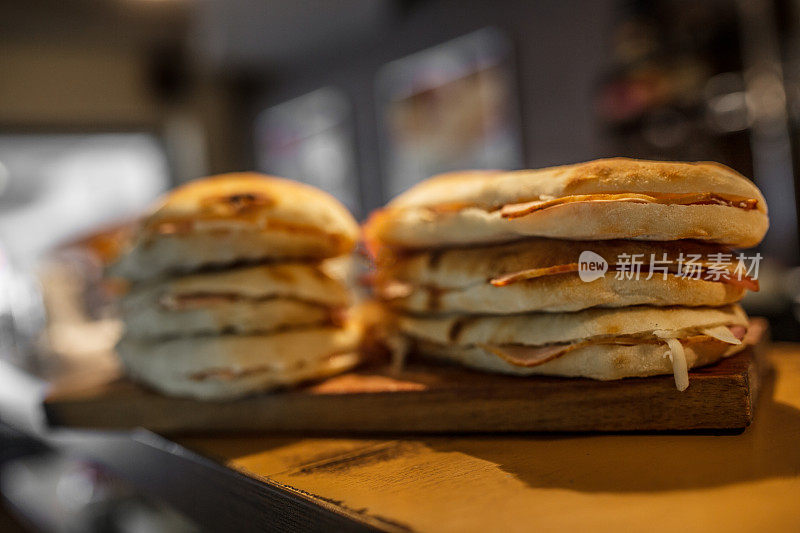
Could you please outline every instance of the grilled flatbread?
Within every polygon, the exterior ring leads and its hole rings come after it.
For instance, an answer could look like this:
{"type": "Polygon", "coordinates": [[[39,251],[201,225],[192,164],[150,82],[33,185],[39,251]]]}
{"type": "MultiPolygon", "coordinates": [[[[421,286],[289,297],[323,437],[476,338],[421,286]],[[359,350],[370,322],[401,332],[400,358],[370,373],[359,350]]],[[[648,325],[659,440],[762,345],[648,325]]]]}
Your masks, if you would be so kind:
{"type": "Polygon", "coordinates": [[[484,370],[521,375],[537,374],[610,380],[627,377],[674,373],[679,390],[689,385],[686,373],[689,368],[709,364],[742,349],[747,327],[747,317],[738,305],[718,308],[665,308],[637,307],[609,310],[589,310],[576,313],[546,313],[489,317],[483,316],[421,317],[399,316],[398,323],[399,330],[415,341],[421,353],[450,360],[460,364],[484,370]]]}
{"type": "Polygon", "coordinates": [[[568,241],[534,238],[509,244],[455,248],[400,254],[383,253],[378,261],[375,285],[376,293],[396,309],[418,313],[442,312],[499,313],[518,313],[532,311],[575,311],[592,307],[622,307],[634,305],[651,305],[720,306],[740,300],[747,289],[758,290],[758,284],[738,268],[737,256],[719,246],[686,241],[653,243],[641,241],[568,241]],[[579,275],[581,253],[589,251],[608,262],[608,272],[593,281],[583,281],[579,275]],[[637,265],[632,267],[631,257],[636,257],[637,265]]]}
{"type": "Polygon", "coordinates": [[[366,238],[371,247],[387,246],[414,249],[481,243],[505,242],[529,236],[584,240],[627,239],[663,241],[693,239],[740,247],[754,246],[763,238],[768,226],[766,202],[757,187],[732,169],[716,163],[669,163],[616,158],[545,169],[508,172],[494,171],[457,172],[438,176],[421,183],[402,194],[372,216],[365,227],[366,238]]]}
{"type": "Polygon", "coordinates": [[[191,182],[169,193],[155,210],[143,220],[131,246],[109,270],[112,275],[135,281],[145,280],[173,272],[185,272],[211,265],[218,266],[247,261],[298,259],[321,259],[348,253],[353,249],[358,233],[358,226],[346,208],[330,195],[313,187],[288,180],[251,173],[221,175],[191,182]]]}
{"type": "Polygon", "coordinates": [[[233,335],[182,337],[155,342],[139,341],[125,337],[117,346],[117,351],[129,375],[133,378],[166,394],[204,399],[227,399],[316,379],[347,370],[359,362],[358,349],[361,333],[358,324],[352,323],[342,328],[330,327],[289,330],[267,335],[233,335]]]}
{"type": "Polygon", "coordinates": [[[186,308],[178,310],[165,308],[159,305],[137,308],[124,313],[125,331],[128,338],[143,339],[158,339],[185,336],[234,333],[239,334],[262,334],[290,328],[329,325],[334,324],[340,320],[340,311],[319,305],[286,298],[275,298],[264,300],[232,299],[224,298],[210,298],[203,303],[202,307],[186,308]]]}
{"type": "Polygon", "coordinates": [[[183,276],[134,287],[122,302],[123,317],[126,325],[126,335],[132,338],[147,339],[175,336],[231,332],[242,333],[262,333],[284,328],[333,323],[350,301],[350,295],[346,286],[339,280],[329,275],[323,265],[304,263],[277,263],[183,276]]]}
{"type": "Polygon", "coordinates": [[[444,345],[422,341],[418,345],[418,349],[429,357],[458,364],[478,370],[522,376],[542,375],[577,378],[582,377],[605,381],[627,378],[672,374],[676,376],[676,385],[679,390],[685,390],[689,385],[687,371],[693,368],[709,365],[744,349],[744,345],[733,345],[714,340],[689,344],[683,347],[684,356],[683,371],[674,369],[670,351],[666,345],[650,344],[624,345],[597,344],[581,347],[562,357],[556,358],[535,366],[522,366],[511,363],[491,352],[479,347],[471,347],[444,345]]]}

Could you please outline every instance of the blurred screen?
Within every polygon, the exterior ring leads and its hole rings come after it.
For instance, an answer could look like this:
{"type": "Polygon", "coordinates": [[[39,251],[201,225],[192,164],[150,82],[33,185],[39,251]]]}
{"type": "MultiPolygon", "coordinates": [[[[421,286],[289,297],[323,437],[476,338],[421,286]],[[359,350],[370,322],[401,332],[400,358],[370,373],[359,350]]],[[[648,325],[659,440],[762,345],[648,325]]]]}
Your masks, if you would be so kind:
{"type": "Polygon", "coordinates": [[[344,94],[333,88],[327,87],[264,110],[256,119],[256,153],[258,168],[267,173],[294,179],[316,186],[330,193],[355,212],[359,211],[355,155],[352,126],[352,109],[344,94]]]}
{"type": "Polygon", "coordinates": [[[487,28],[388,64],[378,74],[378,115],[385,162],[384,172],[389,196],[394,196],[419,181],[435,174],[452,170],[496,168],[517,168],[523,164],[516,105],[517,100],[511,65],[511,45],[499,31],[487,28]]]}

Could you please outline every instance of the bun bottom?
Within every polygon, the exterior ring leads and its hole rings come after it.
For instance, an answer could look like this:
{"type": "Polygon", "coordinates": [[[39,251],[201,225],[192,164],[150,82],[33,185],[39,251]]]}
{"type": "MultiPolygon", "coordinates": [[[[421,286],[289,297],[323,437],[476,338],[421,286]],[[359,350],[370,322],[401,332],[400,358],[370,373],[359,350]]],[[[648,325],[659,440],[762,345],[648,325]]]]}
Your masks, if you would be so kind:
{"type": "MultiPolygon", "coordinates": [[[[629,346],[606,344],[594,344],[573,350],[555,359],[536,366],[528,367],[517,366],[488,351],[476,346],[457,346],[417,340],[416,345],[418,354],[484,371],[522,376],[540,375],[570,377],[582,377],[605,381],[626,378],[673,374],[667,344],[642,344],[629,346]]],[[[684,348],[687,367],[692,368],[709,365],[744,349],[745,345],[731,345],[715,340],[710,340],[689,345],[684,348]]]]}
{"type": "Polygon", "coordinates": [[[201,380],[196,380],[189,377],[169,377],[154,371],[146,365],[141,364],[134,359],[125,361],[125,365],[133,379],[165,395],[203,400],[232,400],[260,392],[264,392],[324,378],[344,372],[356,366],[360,361],[359,353],[344,353],[327,357],[326,359],[305,367],[280,372],[267,369],[256,371],[237,377],[207,377],[201,380]]]}

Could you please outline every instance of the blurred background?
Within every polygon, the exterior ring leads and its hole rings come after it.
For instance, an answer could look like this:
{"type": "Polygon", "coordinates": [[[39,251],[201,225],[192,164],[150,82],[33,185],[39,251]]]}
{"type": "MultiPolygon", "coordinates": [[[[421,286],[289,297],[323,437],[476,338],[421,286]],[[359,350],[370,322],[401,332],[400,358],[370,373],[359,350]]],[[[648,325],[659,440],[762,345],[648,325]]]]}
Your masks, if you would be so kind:
{"type": "MultiPolygon", "coordinates": [[[[532,168],[615,155],[661,159],[720,161],[753,178],[769,200],[771,229],[759,250],[761,291],[745,301],[751,313],[769,317],[776,340],[800,340],[800,284],[796,168],[800,155],[800,0],[570,0],[294,0],[29,0],[0,2],[0,362],[39,376],[66,373],[83,354],[106,352],[120,331],[108,306],[115,289],[99,282],[104,261],[112,256],[129,223],[164,190],[190,179],[214,173],[254,169],[305,181],[332,192],[360,218],[412,184],[440,171],[467,168],[532,168]]],[[[37,486],[80,521],[101,493],[116,513],[121,502],[134,502],[140,517],[164,516],[171,528],[191,527],[111,481],[93,465],[64,463],[38,456],[0,476],[6,498],[37,486]],[[55,489],[62,478],[88,491],[84,505],[74,505],[55,489]]],[[[31,448],[19,445],[0,455],[0,461],[27,455],[31,448]]],[[[102,526],[124,531],[131,521],[105,520],[102,526]]],[[[0,394],[15,400],[14,383],[0,383],[0,394]]]]}

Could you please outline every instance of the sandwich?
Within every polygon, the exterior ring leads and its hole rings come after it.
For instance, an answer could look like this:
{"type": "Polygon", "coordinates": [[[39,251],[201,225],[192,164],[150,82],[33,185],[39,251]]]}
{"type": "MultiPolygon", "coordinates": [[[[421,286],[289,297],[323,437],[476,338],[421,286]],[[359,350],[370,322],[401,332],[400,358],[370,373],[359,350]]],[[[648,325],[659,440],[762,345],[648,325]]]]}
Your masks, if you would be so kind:
{"type": "Polygon", "coordinates": [[[536,170],[452,172],[430,179],[405,192],[373,215],[366,227],[366,241],[408,249],[432,248],[465,244],[506,242],[532,236],[574,240],[597,240],[618,239],[660,241],[691,239],[738,247],[752,247],[760,242],[768,227],[766,202],[756,186],[740,174],[718,163],[672,163],[615,158],[536,170]]]}
{"type": "Polygon", "coordinates": [[[163,279],[134,287],[121,299],[121,309],[128,337],[142,339],[190,335],[249,334],[261,334],[291,327],[339,324],[351,302],[350,292],[344,282],[325,271],[325,264],[309,264],[301,262],[288,262],[256,265],[163,279]]]}
{"type": "Polygon", "coordinates": [[[688,387],[688,369],[713,363],[745,348],[748,320],[738,303],[748,290],[758,290],[757,276],[732,248],[758,244],[768,228],[766,201],[753,183],[731,169],[715,163],[669,163],[623,159],[611,159],[540,170],[460,172],[434,177],[408,190],[369,218],[363,232],[375,264],[373,290],[389,311],[396,333],[411,344],[414,354],[481,370],[518,375],[546,375],[607,380],[672,373],[680,391],[688,387]]]}
{"type": "Polygon", "coordinates": [[[141,223],[132,246],[110,270],[112,275],[135,281],[141,281],[171,273],[178,273],[245,262],[297,260],[318,260],[344,255],[353,250],[358,234],[358,227],[349,211],[332,196],[314,187],[285,179],[264,176],[254,173],[233,173],[193,181],[171,192],[141,223]]]}
{"type": "Polygon", "coordinates": [[[117,344],[117,351],[130,377],[168,395],[190,397],[207,400],[218,399],[229,399],[327,377],[353,368],[360,360],[359,352],[360,330],[357,322],[352,321],[341,327],[333,326],[296,327],[273,331],[269,334],[255,334],[207,336],[182,336],[150,341],[125,337],[117,344]]]}
{"type": "Polygon", "coordinates": [[[384,248],[378,258],[374,286],[376,293],[394,309],[415,313],[446,312],[505,314],[537,311],[560,312],[576,311],[593,307],[624,307],[636,305],[673,306],[721,306],[740,301],[747,289],[758,290],[758,282],[739,269],[733,253],[722,246],[690,241],[647,242],[643,241],[573,241],[537,238],[531,238],[511,243],[402,252],[384,248]],[[581,255],[587,251],[603,262],[606,272],[590,284],[581,279],[581,255]],[[714,263],[708,259],[721,258],[728,261],[714,263]],[[691,261],[692,273],[685,275],[691,261]],[[629,258],[637,259],[635,267],[629,258]]]}
{"type": "Polygon", "coordinates": [[[688,369],[709,364],[744,349],[743,339],[747,331],[747,317],[739,305],[734,305],[717,308],[650,307],[643,306],[615,309],[590,309],[573,313],[541,313],[503,316],[485,316],[473,315],[426,317],[407,315],[399,319],[400,330],[416,340],[417,347],[430,356],[483,370],[523,376],[535,374],[608,380],[673,373],[678,389],[688,388],[688,369]]]}
{"type": "Polygon", "coordinates": [[[116,349],[129,377],[166,394],[207,399],[227,399],[320,378],[352,368],[360,361],[361,323],[349,312],[353,297],[343,274],[359,230],[348,211],[330,195],[301,183],[249,173],[220,176],[194,181],[168,194],[140,224],[126,253],[110,268],[111,274],[125,278],[131,286],[119,305],[126,330],[116,349]]]}

